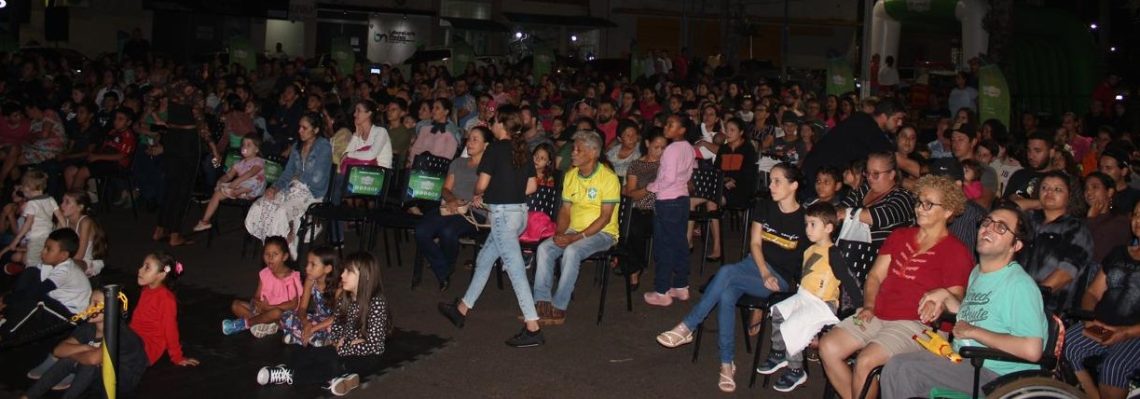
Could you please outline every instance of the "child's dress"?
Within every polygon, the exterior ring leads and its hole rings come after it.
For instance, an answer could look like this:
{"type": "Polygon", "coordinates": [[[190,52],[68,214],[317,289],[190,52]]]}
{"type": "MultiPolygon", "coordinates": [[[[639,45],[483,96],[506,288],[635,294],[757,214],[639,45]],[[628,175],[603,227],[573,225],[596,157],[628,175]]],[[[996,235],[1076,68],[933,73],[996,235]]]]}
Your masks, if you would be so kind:
{"type": "Polygon", "coordinates": [[[261,286],[261,299],[269,305],[275,306],[295,299],[299,299],[303,290],[300,279],[300,273],[297,271],[293,271],[287,276],[283,278],[277,277],[269,267],[264,267],[259,273],[259,278],[261,286]]]}
{"type": "Polygon", "coordinates": [[[232,166],[239,177],[255,167],[259,167],[261,171],[255,175],[235,186],[230,183],[219,183],[219,190],[228,197],[233,198],[251,200],[260,197],[263,193],[266,186],[265,169],[265,160],[259,157],[253,157],[255,158],[243,159],[237,162],[232,166]],[[249,192],[234,196],[233,191],[238,188],[244,188],[250,190],[249,192]]]}
{"type": "MultiPolygon", "coordinates": [[[[310,325],[316,325],[328,319],[333,313],[332,305],[315,284],[313,285],[306,316],[310,325]]],[[[295,311],[286,311],[282,316],[281,320],[285,343],[302,345],[303,321],[295,311]]],[[[321,331],[314,332],[308,343],[310,346],[319,347],[328,344],[329,328],[321,331]]]]}
{"type": "Polygon", "coordinates": [[[965,196],[968,200],[973,200],[977,199],[981,197],[983,192],[983,187],[980,181],[967,182],[963,187],[963,191],[965,196]]]}

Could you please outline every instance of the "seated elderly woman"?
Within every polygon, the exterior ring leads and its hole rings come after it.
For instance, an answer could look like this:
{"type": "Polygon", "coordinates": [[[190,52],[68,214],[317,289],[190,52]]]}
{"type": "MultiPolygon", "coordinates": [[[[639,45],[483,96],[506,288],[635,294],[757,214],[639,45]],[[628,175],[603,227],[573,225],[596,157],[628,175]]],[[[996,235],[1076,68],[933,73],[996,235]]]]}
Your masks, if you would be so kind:
{"type": "Polygon", "coordinates": [[[296,260],[297,234],[301,219],[310,204],[323,200],[329,188],[331,168],[331,146],[328,140],[321,135],[321,130],[324,125],[323,118],[317,113],[308,113],[300,119],[298,131],[301,145],[294,146],[287,163],[276,182],[252,205],[245,220],[245,225],[249,234],[261,240],[274,236],[283,236],[288,238],[292,258],[296,260]]]}
{"type": "MultiPolygon", "coordinates": [[[[1047,321],[1040,292],[1035,281],[1015,259],[1015,254],[1025,246],[1027,238],[1031,236],[1026,215],[1017,209],[999,207],[983,219],[977,231],[978,264],[971,273],[965,294],[960,301],[946,289],[936,289],[925,294],[920,303],[924,323],[936,320],[945,310],[957,315],[952,346],[956,352],[963,347],[987,347],[1002,351],[1029,361],[1037,361],[1041,357],[1048,331],[1047,321]]],[[[884,368],[881,380],[883,398],[927,397],[934,388],[948,389],[961,392],[973,392],[974,367],[968,362],[950,362],[944,357],[929,351],[919,351],[899,355],[891,359],[884,368]]],[[[1040,368],[1033,364],[988,360],[983,365],[978,382],[984,384],[1009,373],[1040,368]]]]}
{"type": "MultiPolygon", "coordinates": [[[[1130,376],[1140,369],[1140,308],[1140,299],[1136,295],[1140,290],[1140,245],[1117,246],[1108,254],[1102,263],[1102,267],[1088,288],[1081,303],[1083,309],[1093,311],[1093,320],[1072,326],[1066,331],[1064,357],[1075,372],[1083,390],[1091,398],[1125,398],[1130,376]],[[1096,382],[1086,367],[1086,360],[1094,356],[1102,356],[1096,382]]],[[[1131,216],[1131,231],[1133,235],[1140,235],[1140,204],[1133,209],[1131,216]]]]}
{"type": "Polygon", "coordinates": [[[893,356],[923,350],[911,337],[926,329],[918,312],[923,294],[942,288],[957,300],[962,297],[973,263],[972,253],[948,231],[949,219],[963,211],[966,200],[962,191],[951,178],[940,176],[925,176],[917,182],[918,201],[914,205],[917,226],[896,229],[885,240],[864,283],[864,303],[855,315],[844,320],[821,339],[819,351],[827,375],[836,392],[844,399],[851,398],[860,391],[871,370],[886,363],[893,356]],[[853,372],[845,359],[858,352],[853,372]]]}
{"type": "MultiPolygon", "coordinates": [[[[442,190],[442,202],[439,208],[426,210],[423,217],[415,227],[415,237],[418,249],[428,262],[439,282],[441,291],[448,288],[451,274],[459,252],[459,238],[475,232],[475,227],[459,212],[459,208],[467,206],[473,199],[477,178],[477,170],[490,140],[494,136],[487,127],[479,126],[471,129],[466,144],[468,158],[459,158],[451,163],[442,190]]],[[[474,210],[478,216],[485,217],[485,209],[474,210]]]]}

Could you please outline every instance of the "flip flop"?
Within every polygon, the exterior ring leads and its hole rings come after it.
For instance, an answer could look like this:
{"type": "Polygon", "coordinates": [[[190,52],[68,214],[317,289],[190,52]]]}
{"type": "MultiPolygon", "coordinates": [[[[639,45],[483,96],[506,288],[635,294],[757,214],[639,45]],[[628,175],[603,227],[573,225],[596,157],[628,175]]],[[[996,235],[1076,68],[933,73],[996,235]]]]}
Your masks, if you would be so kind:
{"type": "Polygon", "coordinates": [[[672,330],[669,330],[658,335],[656,339],[658,343],[667,348],[675,348],[692,342],[694,338],[691,332],[686,336],[684,336],[672,330]]]}

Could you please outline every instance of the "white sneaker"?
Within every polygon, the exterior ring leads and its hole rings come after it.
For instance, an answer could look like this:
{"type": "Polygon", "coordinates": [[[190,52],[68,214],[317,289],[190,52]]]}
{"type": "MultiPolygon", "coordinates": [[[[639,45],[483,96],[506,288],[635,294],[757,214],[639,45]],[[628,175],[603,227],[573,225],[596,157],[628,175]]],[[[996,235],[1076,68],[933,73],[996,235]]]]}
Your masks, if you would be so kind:
{"type": "Polygon", "coordinates": [[[293,384],[292,371],[283,364],[278,365],[273,367],[262,367],[259,371],[257,377],[257,381],[260,385],[275,384],[293,384]]]}
{"type": "Polygon", "coordinates": [[[262,338],[266,336],[275,334],[278,330],[278,326],[277,323],[265,323],[261,324],[257,324],[251,327],[250,330],[252,335],[257,338],[262,338]]]}
{"type": "Polygon", "coordinates": [[[358,374],[349,374],[335,378],[329,382],[330,386],[330,391],[336,396],[343,396],[360,386],[360,378],[358,374]]]}
{"type": "Polygon", "coordinates": [[[58,360],[56,357],[49,355],[45,359],[41,364],[32,369],[26,374],[27,378],[34,380],[39,380],[47,370],[51,368],[58,360]]]}

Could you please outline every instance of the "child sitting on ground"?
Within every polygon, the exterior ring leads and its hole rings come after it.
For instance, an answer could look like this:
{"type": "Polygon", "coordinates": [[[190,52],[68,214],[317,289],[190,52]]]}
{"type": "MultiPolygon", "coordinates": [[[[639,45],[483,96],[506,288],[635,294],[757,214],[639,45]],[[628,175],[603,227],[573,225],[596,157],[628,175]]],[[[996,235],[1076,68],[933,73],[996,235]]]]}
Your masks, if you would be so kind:
{"type": "Polygon", "coordinates": [[[271,236],[264,241],[263,260],[266,266],[259,272],[259,284],[250,302],[235,299],[231,306],[232,313],[239,318],[223,320],[221,329],[225,335],[231,335],[249,329],[254,336],[258,338],[274,334],[278,331],[278,324],[284,312],[296,309],[302,290],[299,272],[290,269],[286,264],[289,258],[288,242],[281,236],[271,236]]]}
{"type": "Polygon", "coordinates": [[[142,340],[149,365],[153,365],[164,353],[168,354],[171,363],[181,366],[198,366],[199,360],[183,357],[177,318],[177,305],[175,295],[169,288],[183,271],[183,265],[168,254],[158,251],[147,255],[137,273],[137,281],[142,290],[134,311],[130,327],[142,340]]]}
{"type": "Polygon", "coordinates": [[[333,322],[331,317],[335,306],[341,294],[337,278],[340,273],[339,260],[334,249],[326,245],[313,249],[308,255],[306,269],[306,278],[300,303],[296,310],[286,311],[282,317],[283,336],[284,343],[319,347],[328,344],[328,335],[333,322]]]}
{"type": "Polygon", "coordinates": [[[836,208],[827,202],[819,202],[808,207],[805,213],[806,235],[814,244],[805,250],[801,282],[797,293],[773,306],[771,313],[773,331],[771,337],[772,342],[771,353],[766,362],[756,369],[758,373],[769,375],[785,367],[790,368],[773,386],[779,392],[790,392],[807,381],[807,375],[803,368],[802,352],[816,334],[825,327],[839,322],[835,314],[840,304],[840,286],[844,287],[849,297],[856,297],[853,303],[862,303],[861,292],[855,279],[851,274],[838,248],[832,245],[832,236],[838,223],[836,208]]]}
{"type": "Polygon", "coordinates": [[[233,164],[228,172],[220,179],[201,219],[194,228],[194,232],[204,231],[212,228],[211,221],[222,199],[237,199],[252,200],[261,196],[266,186],[266,181],[264,169],[265,161],[259,155],[261,140],[256,133],[251,133],[242,138],[240,151],[241,159],[233,164]]]}
{"type": "Polygon", "coordinates": [[[88,307],[91,290],[91,286],[84,272],[71,259],[78,247],[78,236],[72,229],[58,229],[48,235],[40,255],[41,265],[28,268],[16,281],[11,292],[0,298],[0,339],[7,340],[15,333],[14,329],[36,333],[67,323],[66,319],[88,307]],[[31,315],[42,302],[47,313],[56,313],[59,317],[47,315],[31,315]]]}
{"type": "Polygon", "coordinates": [[[59,220],[64,220],[58,205],[54,199],[44,193],[48,178],[47,174],[38,170],[29,170],[21,179],[20,190],[27,201],[24,205],[22,214],[25,220],[11,243],[0,251],[0,257],[9,252],[23,252],[23,257],[13,256],[14,263],[21,261],[27,266],[36,266],[41,264],[41,253],[48,236],[52,232],[54,225],[53,216],[59,220]]]}
{"type": "MultiPolygon", "coordinates": [[[[92,388],[100,392],[94,397],[104,397],[102,380],[104,312],[97,312],[55,347],[52,354],[59,358],[25,394],[24,398],[42,398],[52,390],[66,390],[64,398],[87,397],[88,390],[92,388]],[[59,384],[70,377],[72,383],[65,385],[59,384]]],[[[127,327],[124,319],[120,318],[118,342],[118,362],[115,375],[116,381],[116,391],[118,395],[130,394],[137,386],[147,366],[147,358],[140,338],[127,327]]],[[[91,307],[104,303],[104,291],[94,289],[89,297],[91,307]]]]}
{"type": "Polygon", "coordinates": [[[287,364],[260,368],[256,380],[260,385],[272,384],[292,384],[296,374],[298,383],[306,384],[328,382],[328,388],[335,396],[343,396],[360,385],[360,374],[372,374],[379,369],[381,356],[385,350],[385,342],[391,331],[391,321],[380,277],[380,267],[375,258],[367,252],[357,252],[344,259],[340,282],[344,298],[338,302],[329,340],[333,344],[322,347],[310,346],[299,348],[293,352],[287,364]]]}

